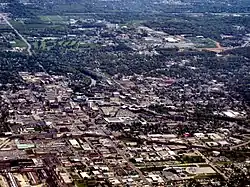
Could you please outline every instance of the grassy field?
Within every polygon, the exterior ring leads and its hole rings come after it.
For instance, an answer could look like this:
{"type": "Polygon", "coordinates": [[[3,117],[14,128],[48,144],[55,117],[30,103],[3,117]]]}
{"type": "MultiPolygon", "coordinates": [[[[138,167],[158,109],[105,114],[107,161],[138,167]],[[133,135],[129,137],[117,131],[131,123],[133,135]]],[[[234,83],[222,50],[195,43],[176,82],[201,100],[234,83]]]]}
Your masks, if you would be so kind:
{"type": "Polygon", "coordinates": [[[4,30],[8,29],[11,30],[11,28],[6,24],[0,24],[0,30],[4,30]]]}
{"type": "Polygon", "coordinates": [[[20,32],[25,31],[27,29],[25,24],[23,22],[19,21],[10,20],[10,22],[13,26],[13,27],[19,31],[20,32]]]}
{"type": "Polygon", "coordinates": [[[193,43],[194,43],[197,48],[216,48],[216,42],[209,38],[205,38],[193,37],[189,37],[191,38],[187,38],[193,43]]]}
{"type": "Polygon", "coordinates": [[[76,182],[75,186],[78,187],[87,187],[87,184],[78,182],[76,182]]]}
{"type": "Polygon", "coordinates": [[[40,46],[42,50],[46,50],[47,49],[46,45],[46,41],[42,41],[41,44],[41,46],[40,46]]]}
{"type": "MultiPolygon", "coordinates": [[[[57,18],[57,22],[50,22],[45,20],[47,19],[44,18],[40,20],[38,19],[32,20],[25,22],[21,20],[18,21],[12,20],[10,22],[14,27],[16,29],[21,33],[30,32],[34,30],[34,31],[39,32],[39,30],[43,30],[47,28],[52,28],[56,30],[64,30],[66,28],[66,24],[64,23],[63,23],[62,19],[57,18]]],[[[6,26],[2,27],[5,28],[5,27],[6,26]]],[[[1,30],[1,26],[0,28],[1,30]]]]}
{"type": "Polygon", "coordinates": [[[22,40],[17,39],[17,40],[14,41],[17,43],[13,44],[12,43],[12,47],[21,47],[19,48],[27,47],[26,43],[22,40]]]}
{"type": "Polygon", "coordinates": [[[45,22],[48,22],[56,24],[60,24],[65,23],[68,19],[68,17],[67,16],[53,15],[48,15],[44,16],[39,16],[40,19],[45,22]]]}

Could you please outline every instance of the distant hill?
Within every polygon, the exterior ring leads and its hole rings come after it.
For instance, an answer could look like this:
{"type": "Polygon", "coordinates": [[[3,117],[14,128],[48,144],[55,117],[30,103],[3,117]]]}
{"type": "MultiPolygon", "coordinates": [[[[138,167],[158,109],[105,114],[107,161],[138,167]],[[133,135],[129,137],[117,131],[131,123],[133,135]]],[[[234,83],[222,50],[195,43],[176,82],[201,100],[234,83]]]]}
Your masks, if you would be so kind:
{"type": "MultiPolygon", "coordinates": [[[[169,0],[38,0],[25,0],[25,2],[32,4],[41,8],[45,11],[52,12],[70,13],[75,12],[75,13],[92,12],[129,12],[152,13],[171,13],[173,12],[178,13],[182,13],[186,12],[188,13],[197,12],[204,13],[208,12],[212,13],[217,12],[230,12],[237,13],[250,12],[250,5],[249,0],[222,0],[218,1],[210,0],[175,0],[177,1],[169,0]]],[[[13,0],[7,0],[11,2],[13,0]]]]}

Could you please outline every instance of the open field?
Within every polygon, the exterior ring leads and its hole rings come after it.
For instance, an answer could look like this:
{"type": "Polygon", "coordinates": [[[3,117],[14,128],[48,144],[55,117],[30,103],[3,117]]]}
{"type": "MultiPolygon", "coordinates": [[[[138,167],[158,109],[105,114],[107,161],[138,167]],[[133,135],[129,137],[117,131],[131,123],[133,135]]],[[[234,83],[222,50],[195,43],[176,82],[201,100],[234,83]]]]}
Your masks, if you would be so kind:
{"type": "Polygon", "coordinates": [[[189,37],[188,39],[193,43],[194,43],[197,48],[216,48],[217,46],[216,47],[216,42],[213,40],[209,38],[195,37],[189,37]]]}
{"type": "Polygon", "coordinates": [[[53,15],[42,15],[44,16],[39,16],[40,19],[44,22],[49,22],[55,24],[61,24],[66,22],[69,18],[67,16],[53,15]]]}
{"type": "Polygon", "coordinates": [[[15,43],[12,44],[12,47],[19,47],[24,48],[22,47],[27,47],[26,43],[22,40],[17,39],[16,41],[15,39],[15,43]]]}

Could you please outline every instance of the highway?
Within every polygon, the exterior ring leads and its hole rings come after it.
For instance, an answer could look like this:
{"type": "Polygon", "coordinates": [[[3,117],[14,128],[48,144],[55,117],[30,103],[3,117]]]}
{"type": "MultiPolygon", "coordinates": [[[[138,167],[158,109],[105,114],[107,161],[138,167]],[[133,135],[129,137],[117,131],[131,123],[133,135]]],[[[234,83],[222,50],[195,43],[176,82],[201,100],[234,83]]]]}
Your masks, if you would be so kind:
{"type": "Polygon", "coordinates": [[[5,146],[10,142],[10,139],[8,139],[4,140],[2,143],[1,141],[0,148],[1,149],[5,146]]]}
{"type": "Polygon", "coordinates": [[[15,29],[13,25],[9,22],[5,16],[6,15],[0,14],[0,17],[10,26],[21,39],[26,43],[27,47],[27,51],[30,56],[32,55],[31,48],[31,46],[25,38],[15,29]]]}
{"type": "MultiPolygon", "coordinates": [[[[9,22],[5,15],[0,13],[0,18],[2,18],[6,23],[7,24],[11,27],[20,38],[26,43],[27,47],[27,51],[30,57],[32,55],[31,46],[31,44],[18,32],[19,31],[15,29],[13,25],[9,22]]],[[[46,69],[38,62],[37,61],[37,65],[41,68],[43,72],[47,73],[46,69]]]]}
{"type": "Polygon", "coordinates": [[[248,146],[246,145],[250,144],[250,139],[249,135],[241,135],[245,138],[249,140],[247,141],[242,143],[234,146],[230,147],[230,150],[233,150],[238,148],[241,147],[248,146]]]}

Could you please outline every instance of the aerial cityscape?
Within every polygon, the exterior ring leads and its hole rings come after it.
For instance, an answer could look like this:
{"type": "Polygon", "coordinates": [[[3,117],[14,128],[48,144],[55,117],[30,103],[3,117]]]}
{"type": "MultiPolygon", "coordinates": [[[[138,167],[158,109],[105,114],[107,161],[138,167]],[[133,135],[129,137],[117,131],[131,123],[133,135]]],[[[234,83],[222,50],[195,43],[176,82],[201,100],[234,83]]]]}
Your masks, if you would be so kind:
{"type": "Polygon", "coordinates": [[[0,187],[228,187],[250,187],[250,0],[242,0],[106,0],[0,0],[0,162],[0,187]]]}

